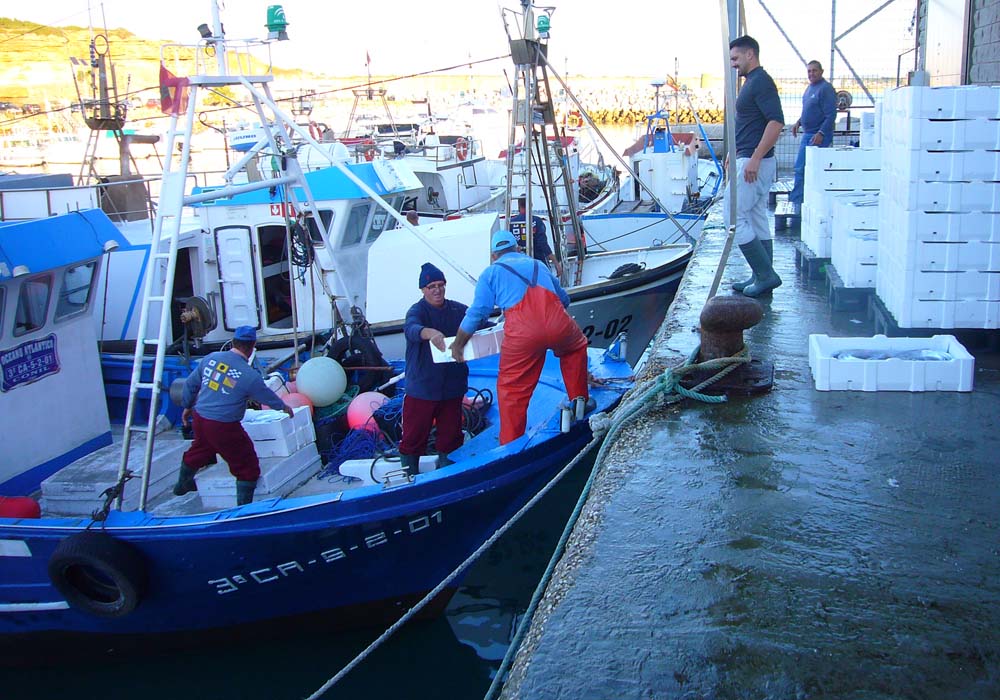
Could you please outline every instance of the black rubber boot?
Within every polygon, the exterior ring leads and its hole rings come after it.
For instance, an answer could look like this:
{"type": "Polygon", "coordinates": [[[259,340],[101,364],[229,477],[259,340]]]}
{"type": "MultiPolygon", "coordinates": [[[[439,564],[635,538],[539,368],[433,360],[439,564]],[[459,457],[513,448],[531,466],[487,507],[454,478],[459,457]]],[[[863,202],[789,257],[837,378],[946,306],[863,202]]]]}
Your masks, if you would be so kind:
{"type": "Polygon", "coordinates": [[[248,481],[236,480],[236,505],[239,506],[252,503],[257,481],[248,481]]]}
{"type": "Polygon", "coordinates": [[[416,476],[419,472],[419,455],[400,454],[400,460],[401,468],[407,472],[411,476],[416,476]]]}
{"type": "MultiPolygon", "coordinates": [[[[746,287],[751,285],[755,282],[756,278],[755,274],[752,273],[750,277],[746,280],[732,283],[731,287],[735,291],[742,292],[746,287]]],[[[769,260],[771,260],[773,265],[773,239],[767,239],[761,241],[769,260]]]]}
{"type": "Polygon", "coordinates": [[[740,246],[741,251],[754,272],[755,281],[743,289],[742,294],[749,297],[758,297],[769,292],[781,285],[782,281],[773,269],[772,264],[762,241],[755,238],[752,242],[740,246]]]}
{"type": "Polygon", "coordinates": [[[195,479],[196,470],[189,468],[182,462],[180,469],[178,480],[173,489],[173,495],[180,496],[193,491],[197,491],[197,485],[195,479]]]}
{"type": "Polygon", "coordinates": [[[454,464],[454,460],[451,459],[448,453],[438,454],[436,462],[435,468],[439,469],[445,467],[449,465],[454,464]]]}

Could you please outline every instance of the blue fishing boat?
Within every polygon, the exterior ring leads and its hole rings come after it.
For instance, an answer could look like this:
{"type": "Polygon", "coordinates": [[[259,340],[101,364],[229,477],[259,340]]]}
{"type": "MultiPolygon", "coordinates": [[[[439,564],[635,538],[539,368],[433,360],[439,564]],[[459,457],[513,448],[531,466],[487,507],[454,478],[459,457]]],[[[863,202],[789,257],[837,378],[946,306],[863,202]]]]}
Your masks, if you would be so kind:
{"type": "MultiPolygon", "coordinates": [[[[526,435],[502,447],[498,443],[497,407],[483,405],[481,430],[451,455],[456,463],[413,476],[371,469],[376,479],[346,479],[313,459],[291,479],[241,507],[214,507],[208,480],[200,492],[176,496],[147,479],[116,478],[121,445],[113,445],[99,373],[97,344],[91,318],[96,284],[106,251],[123,240],[114,225],[99,211],[90,211],[0,227],[0,354],[4,382],[0,405],[6,444],[0,483],[0,634],[6,660],[22,659],[57,641],[96,640],[117,647],[329,613],[332,625],[382,621],[438,584],[592,438],[586,420],[564,425],[565,395],[557,362],[550,356],[530,405],[526,435]],[[93,512],[67,515],[69,500],[82,498],[93,512]],[[100,474],[111,474],[110,490],[95,492],[100,474]]],[[[589,369],[596,378],[623,380],[592,388],[596,412],[612,409],[628,386],[629,365],[592,349],[589,369]]],[[[166,464],[169,482],[185,444],[177,433],[155,435],[154,463],[166,464]]],[[[498,365],[494,356],[470,362],[470,386],[484,395],[495,390],[498,365]]],[[[315,443],[296,450],[316,454],[315,443]]]]}

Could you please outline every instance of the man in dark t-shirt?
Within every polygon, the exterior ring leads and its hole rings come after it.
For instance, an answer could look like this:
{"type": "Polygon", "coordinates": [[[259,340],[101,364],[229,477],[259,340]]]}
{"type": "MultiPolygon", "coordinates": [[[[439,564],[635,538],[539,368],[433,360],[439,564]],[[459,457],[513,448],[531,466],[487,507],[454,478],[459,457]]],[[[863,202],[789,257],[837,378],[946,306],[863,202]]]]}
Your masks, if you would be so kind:
{"type": "Polygon", "coordinates": [[[758,297],[781,285],[781,280],[772,267],[772,240],[766,212],[768,194],[776,173],[774,146],[784,126],[784,117],[775,83],[759,64],[759,43],[750,36],[742,36],[730,42],[731,65],[745,81],[736,102],[736,131],[735,146],[737,161],[735,239],[752,270],[752,276],[746,281],[733,283],[733,289],[751,297],[758,297]]]}

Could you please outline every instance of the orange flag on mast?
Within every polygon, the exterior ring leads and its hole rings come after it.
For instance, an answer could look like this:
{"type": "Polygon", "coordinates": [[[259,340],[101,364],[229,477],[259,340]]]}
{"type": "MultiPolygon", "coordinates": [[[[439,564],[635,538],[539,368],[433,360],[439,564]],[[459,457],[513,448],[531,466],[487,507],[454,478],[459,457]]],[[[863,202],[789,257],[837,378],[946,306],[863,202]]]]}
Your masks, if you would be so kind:
{"type": "Polygon", "coordinates": [[[189,79],[178,77],[168,70],[165,65],[161,62],[159,78],[161,111],[165,114],[178,115],[186,111],[188,102],[188,93],[189,79]]]}

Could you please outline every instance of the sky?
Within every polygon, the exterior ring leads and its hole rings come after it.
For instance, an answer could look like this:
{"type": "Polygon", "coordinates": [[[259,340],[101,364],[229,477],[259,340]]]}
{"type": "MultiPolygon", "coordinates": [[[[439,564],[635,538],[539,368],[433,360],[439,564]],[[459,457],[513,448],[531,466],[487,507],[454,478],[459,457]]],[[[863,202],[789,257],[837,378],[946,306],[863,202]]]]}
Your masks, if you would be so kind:
{"type": "MultiPolygon", "coordinates": [[[[404,75],[504,55],[509,49],[497,0],[373,0],[285,0],[284,5],[290,39],[273,47],[274,63],[280,67],[309,69],[333,75],[363,75],[367,54],[373,75],[404,75]]],[[[548,0],[554,8],[548,58],[557,72],[567,75],[621,75],[658,77],[679,70],[680,76],[722,75],[726,67],[719,0],[548,0]]],[[[197,25],[212,22],[209,0],[171,0],[162,3],[131,0],[44,0],[26,5],[20,0],[0,0],[0,16],[53,25],[124,27],[145,38],[195,42],[197,25]]],[[[914,43],[907,31],[916,0],[895,0],[887,9],[843,40],[841,48],[861,75],[896,74],[897,55],[914,43]]],[[[817,58],[827,65],[830,58],[831,16],[829,0],[767,0],[765,4],[807,60],[817,58]]],[[[748,32],[760,41],[762,65],[777,77],[805,76],[805,69],[757,0],[745,0],[748,32]]],[[[267,6],[280,0],[229,0],[223,4],[222,17],[229,38],[263,37],[267,6]]],[[[837,33],[844,32],[883,3],[872,0],[837,0],[837,33]]],[[[498,73],[511,67],[509,59],[475,68],[473,72],[498,73]]],[[[835,57],[838,73],[847,71],[840,57],[835,57]]],[[[502,6],[520,9],[518,0],[508,0],[502,6]]]]}

